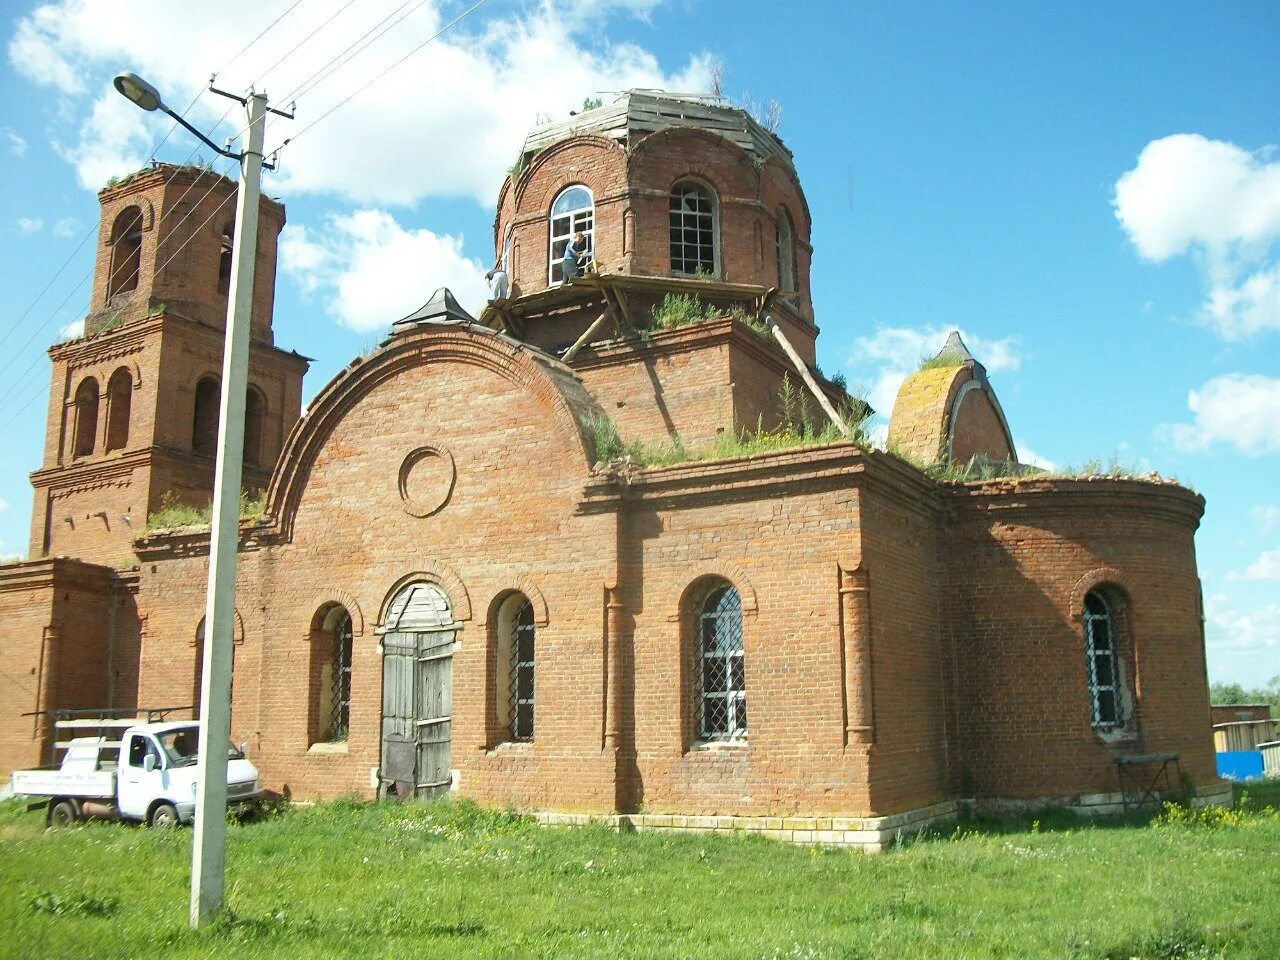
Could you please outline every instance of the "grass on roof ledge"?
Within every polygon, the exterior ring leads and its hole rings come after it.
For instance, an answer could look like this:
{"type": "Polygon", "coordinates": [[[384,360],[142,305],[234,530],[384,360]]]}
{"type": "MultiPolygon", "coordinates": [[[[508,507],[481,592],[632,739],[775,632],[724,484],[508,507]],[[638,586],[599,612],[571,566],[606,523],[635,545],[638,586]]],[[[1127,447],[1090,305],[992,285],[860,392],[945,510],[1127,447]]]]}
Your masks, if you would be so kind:
{"type": "MultiPolygon", "coordinates": [[[[208,502],[202,507],[196,507],[180,502],[173,491],[167,491],[162,495],[160,509],[148,514],[145,532],[149,533],[161,530],[210,525],[212,514],[212,503],[208,502]]],[[[260,520],[265,513],[266,499],[265,492],[254,496],[246,490],[241,490],[239,520],[260,520]]]]}

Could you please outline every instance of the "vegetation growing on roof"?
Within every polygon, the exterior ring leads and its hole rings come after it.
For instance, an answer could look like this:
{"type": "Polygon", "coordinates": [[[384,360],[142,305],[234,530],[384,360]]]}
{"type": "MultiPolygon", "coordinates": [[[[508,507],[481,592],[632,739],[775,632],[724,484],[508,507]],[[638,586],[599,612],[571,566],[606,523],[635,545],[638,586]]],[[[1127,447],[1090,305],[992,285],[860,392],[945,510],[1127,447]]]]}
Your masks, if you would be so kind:
{"type": "Polygon", "coordinates": [[[727,316],[731,317],[762,337],[768,338],[768,332],[761,319],[740,304],[734,304],[726,308],[704,303],[697,294],[687,294],[667,293],[662,300],[651,309],[651,330],[662,330],[673,329],[710,319],[727,316]]]}
{"type": "MultiPolygon", "coordinates": [[[[146,532],[195,526],[207,526],[211,523],[212,503],[208,502],[202,507],[196,507],[181,502],[173,491],[167,491],[162,495],[159,509],[148,514],[146,532]]],[[[265,515],[266,493],[251,494],[249,490],[241,490],[239,519],[257,521],[265,515]]]]}
{"type": "Polygon", "coordinates": [[[953,357],[945,354],[931,357],[921,357],[916,370],[920,371],[942,368],[952,368],[961,366],[961,362],[953,357]]]}
{"type": "MultiPolygon", "coordinates": [[[[765,429],[762,418],[753,432],[743,429],[736,433],[723,433],[707,446],[689,448],[678,435],[667,441],[623,440],[614,421],[605,413],[595,414],[588,422],[596,463],[606,463],[625,459],[639,466],[652,467],[735,458],[807,446],[835,443],[846,439],[832,422],[814,425],[810,419],[807,395],[785,376],[779,396],[781,424],[775,429],[765,429]]],[[[869,407],[861,398],[847,398],[838,411],[853,432],[852,442],[865,447],[870,445],[865,433],[869,407]]]]}

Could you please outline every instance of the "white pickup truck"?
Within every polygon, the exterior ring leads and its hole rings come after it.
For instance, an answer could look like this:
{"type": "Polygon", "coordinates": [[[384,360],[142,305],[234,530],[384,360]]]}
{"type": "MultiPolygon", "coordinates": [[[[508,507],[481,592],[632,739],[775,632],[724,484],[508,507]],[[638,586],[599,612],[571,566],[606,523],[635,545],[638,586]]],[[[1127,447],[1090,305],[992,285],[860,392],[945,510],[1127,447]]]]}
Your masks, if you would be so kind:
{"type": "MultiPolygon", "coordinates": [[[[118,818],[145,822],[152,826],[169,826],[192,820],[195,811],[198,722],[187,720],[133,725],[125,729],[119,740],[109,737],[78,737],[65,744],[66,753],[59,767],[13,771],[11,784],[14,795],[48,798],[47,821],[50,826],[65,826],[87,817],[118,818]]],[[[238,748],[228,745],[228,807],[255,803],[263,797],[259,773],[238,748]]]]}

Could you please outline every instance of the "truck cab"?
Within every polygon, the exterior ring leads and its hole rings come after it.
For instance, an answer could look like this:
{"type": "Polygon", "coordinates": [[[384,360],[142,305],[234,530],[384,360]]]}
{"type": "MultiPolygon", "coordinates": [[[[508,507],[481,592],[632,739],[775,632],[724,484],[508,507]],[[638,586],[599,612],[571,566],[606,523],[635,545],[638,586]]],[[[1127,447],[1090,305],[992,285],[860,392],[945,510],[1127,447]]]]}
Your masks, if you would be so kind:
{"type": "MultiPolygon", "coordinates": [[[[199,724],[187,720],[128,728],[122,737],[117,768],[117,801],[119,817],[153,823],[160,807],[172,806],[173,810],[164,809],[159,812],[160,817],[175,817],[179,823],[193,820],[195,808],[197,748],[199,724]]],[[[257,770],[237,748],[228,745],[228,806],[259,800],[262,790],[257,770]]]]}

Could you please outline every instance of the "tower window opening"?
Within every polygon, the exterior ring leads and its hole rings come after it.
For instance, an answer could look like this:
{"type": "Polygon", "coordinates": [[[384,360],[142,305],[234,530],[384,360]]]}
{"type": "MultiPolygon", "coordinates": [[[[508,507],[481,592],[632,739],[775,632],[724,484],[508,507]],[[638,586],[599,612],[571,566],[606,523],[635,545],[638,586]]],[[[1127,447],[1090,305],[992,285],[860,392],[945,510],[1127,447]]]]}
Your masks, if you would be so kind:
{"type": "Polygon", "coordinates": [[[81,382],[75,394],[75,430],[74,457],[80,457],[92,455],[96,446],[97,425],[99,408],[99,386],[96,379],[88,377],[81,382]]]}
{"type": "Polygon", "coordinates": [[[223,230],[220,240],[220,249],[218,267],[217,289],[219,294],[228,296],[232,267],[233,235],[232,229],[229,227],[223,230]]]}
{"type": "Polygon", "coordinates": [[[193,415],[192,449],[195,453],[206,456],[213,456],[216,452],[219,420],[220,390],[219,380],[212,376],[206,376],[197,383],[193,415]]]}
{"type": "Polygon", "coordinates": [[[670,196],[669,215],[671,268],[674,272],[695,275],[713,275],[717,274],[716,251],[716,235],[718,231],[714,201],[708,190],[696,184],[685,182],[675,184],[670,196]]]}
{"type": "Polygon", "coordinates": [[[125,447],[128,442],[131,409],[132,379],[130,372],[123,367],[113,373],[108,382],[107,393],[107,435],[105,448],[107,452],[125,447]]]}
{"type": "Polygon", "coordinates": [[[794,232],[791,217],[785,207],[780,207],[777,212],[776,241],[779,287],[783,291],[793,291],[795,286],[794,232]]]}
{"type": "Polygon", "coordinates": [[[549,283],[553,285],[562,283],[564,279],[562,262],[566,246],[573,235],[581,231],[586,237],[586,251],[594,251],[594,203],[590,190],[580,185],[574,185],[567,188],[558,195],[552,205],[550,216],[549,271],[549,283]]]}
{"type": "Polygon", "coordinates": [[[243,464],[254,466],[260,465],[262,461],[262,444],[265,413],[265,401],[262,394],[255,387],[249,387],[246,397],[245,422],[243,441],[243,464]]]}
{"type": "Polygon", "coordinates": [[[139,280],[142,231],[142,211],[136,206],[129,206],[117,216],[112,228],[109,242],[112,248],[107,288],[107,301],[118,294],[135,290],[139,280]]]}

